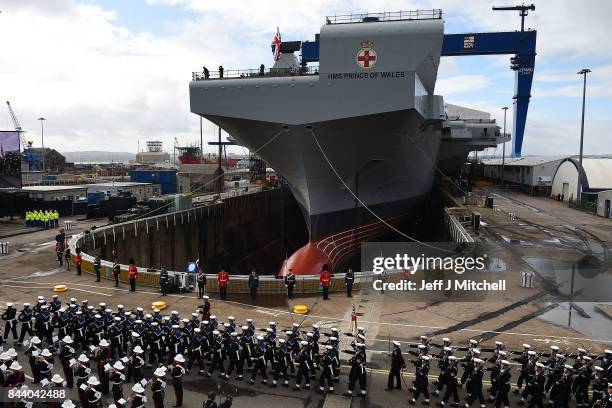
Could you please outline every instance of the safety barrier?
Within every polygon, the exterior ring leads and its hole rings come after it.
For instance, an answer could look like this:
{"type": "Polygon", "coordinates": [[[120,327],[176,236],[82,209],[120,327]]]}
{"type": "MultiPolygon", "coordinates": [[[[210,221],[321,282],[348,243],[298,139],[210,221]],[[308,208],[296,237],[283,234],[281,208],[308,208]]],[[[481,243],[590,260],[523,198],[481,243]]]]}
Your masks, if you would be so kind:
{"type": "MultiPolygon", "coordinates": [[[[76,247],[81,248],[82,264],[81,268],[84,273],[94,274],[93,264],[95,256],[85,253],[82,249],[86,247],[86,241],[95,249],[96,243],[105,242],[107,238],[119,234],[125,234],[129,231],[137,231],[139,225],[144,225],[148,228],[159,228],[160,225],[167,226],[202,217],[216,204],[193,208],[173,213],[154,216],[98,228],[92,231],[75,235],[69,240],[73,264],[76,259],[76,247]]],[[[300,294],[315,294],[322,291],[317,274],[307,276],[296,276],[296,285],[293,293],[300,294]]],[[[286,290],[283,279],[267,275],[261,275],[258,293],[265,294],[284,294],[286,290]]],[[[137,267],[138,274],[137,285],[159,287],[159,270],[143,267],[137,267]]],[[[249,293],[248,284],[248,275],[231,275],[228,293],[249,293]]],[[[194,274],[178,271],[168,271],[169,275],[187,289],[191,286],[195,287],[195,281],[194,274]]],[[[330,292],[345,291],[345,274],[334,274],[329,288],[330,292]]],[[[113,280],[113,263],[106,260],[101,260],[101,279],[113,280]]],[[[128,271],[129,265],[120,264],[120,270],[119,281],[128,283],[128,271]]],[[[207,287],[217,289],[217,274],[207,274],[207,287]]],[[[361,286],[362,273],[355,273],[355,279],[354,290],[359,290],[361,286]]]]}
{"type": "Polygon", "coordinates": [[[71,220],[65,220],[64,223],[64,229],[67,230],[72,230],[73,228],[73,221],[71,220]]]}
{"type": "Polygon", "coordinates": [[[0,242],[0,254],[9,254],[9,246],[10,242],[6,241],[4,242],[0,242]]]}
{"type": "Polygon", "coordinates": [[[521,274],[521,282],[520,286],[524,288],[533,288],[534,286],[534,273],[530,271],[522,271],[521,274]]]}
{"type": "Polygon", "coordinates": [[[465,211],[464,209],[445,208],[444,217],[445,224],[449,234],[451,238],[454,242],[463,243],[473,243],[474,241],[470,235],[465,229],[457,217],[461,217],[465,211]],[[459,209],[462,212],[457,213],[459,209]]]}

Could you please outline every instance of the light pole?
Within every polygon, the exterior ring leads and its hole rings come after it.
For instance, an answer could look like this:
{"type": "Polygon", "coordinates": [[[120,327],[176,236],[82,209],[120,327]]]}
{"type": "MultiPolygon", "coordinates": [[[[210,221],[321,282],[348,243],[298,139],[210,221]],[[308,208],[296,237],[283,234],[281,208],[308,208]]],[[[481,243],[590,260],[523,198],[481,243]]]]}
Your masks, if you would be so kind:
{"type": "Polygon", "coordinates": [[[44,139],[44,127],[43,123],[46,119],[43,117],[39,117],[38,120],[40,121],[41,125],[41,135],[42,155],[42,170],[44,173],[45,169],[45,158],[44,139]]]}
{"type": "Polygon", "coordinates": [[[503,134],[504,142],[503,142],[502,163],[502,169],[501,182],[502,186],[504,185],[505,169],[505,147],[506,141],[505,143],[506,129],[506,116],[508,108],[509,107],[501,107],[504,112],[503,134]]]}
{"type": "Polygon", "coordinates": [[[583,147],[584,129],[585,107],[586,85],[586,80],[587,74],[591,72],[591,70],[585,68],[576,73],[579,75],[583,75],[583,86],[582,109],[581,128],[580,147],[579,164],[577,186],[577,203],[581,205],[581,175],[583,171],[582,160],[583,162],[583,147]]]}

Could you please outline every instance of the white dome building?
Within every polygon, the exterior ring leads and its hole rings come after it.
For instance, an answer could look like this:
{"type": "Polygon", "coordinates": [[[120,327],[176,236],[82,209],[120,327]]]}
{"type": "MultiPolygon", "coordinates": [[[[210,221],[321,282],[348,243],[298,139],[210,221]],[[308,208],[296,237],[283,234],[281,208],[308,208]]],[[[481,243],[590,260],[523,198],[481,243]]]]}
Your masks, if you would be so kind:
{"type": "Polygon", "coordinates": [[[564,201],[575,198],[577,194],[578,177],[580,176],[582,193],[589,193],[594,194],[601,191],[612,189],[612,158],[603,158],[583,157],[583,170],[579,172],[579,160],[576,158],[567,158],[560,163],[553,178],[551,194],[554,196],[562,195],[564,201]]]}

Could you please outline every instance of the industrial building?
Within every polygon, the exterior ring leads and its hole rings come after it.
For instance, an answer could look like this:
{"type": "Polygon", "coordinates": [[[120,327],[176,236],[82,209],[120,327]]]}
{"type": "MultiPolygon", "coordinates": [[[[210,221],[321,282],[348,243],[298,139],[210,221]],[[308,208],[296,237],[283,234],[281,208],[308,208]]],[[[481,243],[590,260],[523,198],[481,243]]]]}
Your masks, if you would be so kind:
{"type": "Polygon", "coordinates": [[[153,197],[157,197],[162,195],[161,190],[161,185],[159,184],[132,182],[108,182],[110,183],[90,184],[86,184],[88,197],[96,193],[102,193],[104,197],[119,196],[129,196],[134,197],[139,201],[143,201],[153,197]]]}
{"type": "Polygon", "coordinates": [[[573,157],[564,159],[559,165],[553,177],[552,190],[551,194],[562,198],[562,201],[572,200],[577,196],[578,178],[580,174],[581,193],[582,199],[592,202],[597,202],[597,193],[603,191],[612,189],[612,158],[602,157],[583,157],[582,170],[578,171],[580,167],[578,158],[573,157]]]}
{"type": "Polygon", "coordinates": [[[130,171],[130,180],[133,182],[159,184],[161,187],[161,194],[175,194],[178,192],[177,181],[177,170],[173,169],[160,169],[156,168],[154,169],[139,169],[130,171]]]}
{"type": "MultiPolygon", "coordinates": [[[[182,164],[178,175],[179,183],[181,187],[181,192],[186,193],[191,191],[206,192],[214,191],[218,188],[220,176],[219,175],[219,164],[206,163],[204,164],[182,164]]],[[[225,174],[226,170],[223,166],[221,169],[221,174],[225,174]]]]}
{"type": "Polygon", "coordinates": [[[21,191],[28,193],[29,198],[35,201],[68,201],[77,202],[81,200],[85,200],[87,197],[87,185],[39,185],[37,186],[28,186],[21,189],[21,191]]]}
{"type": "Polygon", "coordinates": [[[503,180],[506,184],[518,186],[521,191],[534,195],[547,196],[551,194],[552,182],[558,166],[567,156],[528,156],[517,158],[506,158],[504,166],[502,164],[503,160],[499,158],[482,160],[484,177],[497,183],[501,183],[502,179],[502,167],[504,168],[503,175],[503,180]]]}
{"type": "Polygon", "coordinates": [[[167,162],[171,161],[169,153],[162,151],[162,141],[147,141],[147,151],[137,153],[136,158],[136,162],[140,164],[148,164],[148,165],[167,162]]]}

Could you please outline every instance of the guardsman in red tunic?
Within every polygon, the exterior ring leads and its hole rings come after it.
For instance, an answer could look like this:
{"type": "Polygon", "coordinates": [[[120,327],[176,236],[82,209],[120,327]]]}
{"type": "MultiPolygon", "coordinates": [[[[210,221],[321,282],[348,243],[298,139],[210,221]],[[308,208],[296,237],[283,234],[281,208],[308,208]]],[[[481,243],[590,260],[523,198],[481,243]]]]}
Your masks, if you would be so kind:
{"type": "Polygon", "coordinates": [[[227,287],[229,283],[229,275],[227,271],[222,267],[219,273],[218,274],[218,282],[220,298],[222,300],[226,300],[227,298],[227,287]]]}
{"type": "Polygon", "coordinates": [[[323,292],[323,299],[325,300],[329,300],[328,291],[329,293],[329,286],[331,283],[331,275],[329,271],[328,270],[328,265],[324,264],[322,268],[322,271],[320,275],[320,285],[322,286],[323,292]]]}

